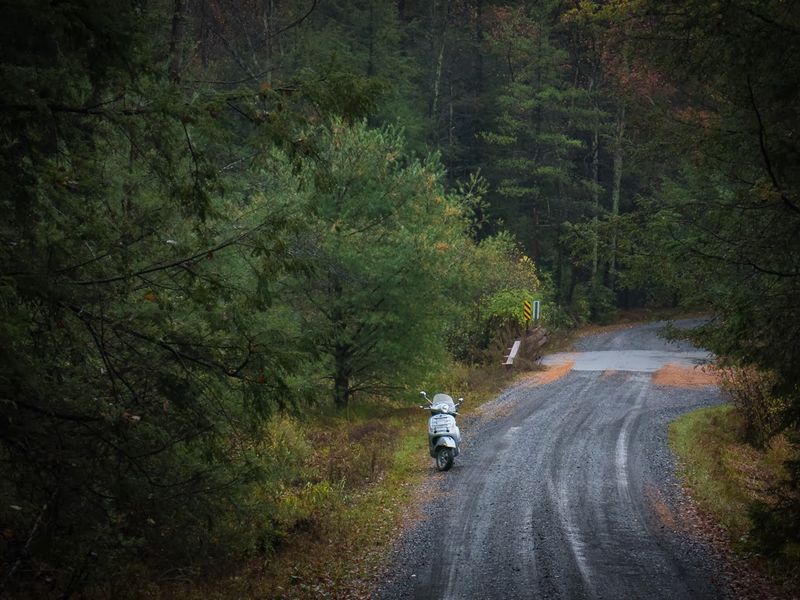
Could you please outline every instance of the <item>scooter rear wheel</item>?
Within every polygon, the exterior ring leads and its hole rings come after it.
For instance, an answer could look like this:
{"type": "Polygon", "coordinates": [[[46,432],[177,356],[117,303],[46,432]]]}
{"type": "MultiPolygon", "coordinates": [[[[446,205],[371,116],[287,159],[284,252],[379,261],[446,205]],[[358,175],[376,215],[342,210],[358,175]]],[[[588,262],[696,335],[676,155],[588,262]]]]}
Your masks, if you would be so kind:
{"type": "Polygon", "coordinates": [[[453,456],[452,449],[447,447],[438,447],[436,454],[436,466],[439,471],[447,471],[452,467],[453,463],[453,456]]]}

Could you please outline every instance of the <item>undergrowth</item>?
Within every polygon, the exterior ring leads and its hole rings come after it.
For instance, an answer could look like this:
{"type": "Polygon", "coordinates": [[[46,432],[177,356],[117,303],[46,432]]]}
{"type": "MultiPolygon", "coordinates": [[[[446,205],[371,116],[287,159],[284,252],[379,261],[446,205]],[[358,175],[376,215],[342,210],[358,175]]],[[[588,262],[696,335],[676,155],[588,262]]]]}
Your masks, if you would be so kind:
{"type": "MultiPolygon", "coordinates": [[[[419,389],[408,389],[401,400],[392,404],[367,399],[351,405],[344,411],[324,410],[302,418],[283,416],[274,418],[265,429],[265,461],[275,478],[259,490],[256,499],[264,508],[260,530],[267,532],[263,540],[250,540],[255,546],[250,559],[238,565],[219,565],[218,570],[150,589],[150,596],[168,598],[281,598],[304,599],[330,597],[369,598],[375,581],[386,566],[392,544],[415,514],[421,483],[436,472],[427,451],[426,414],[419,409],[419,389]]],[[[462,412],[469,413],[508,385],[514,374],[499,365],[479,367],[454,366],[436,379],[420,385],[430,393],[441,391],[466,398],[462,412]]]]}
{"type": "Polygon", "coordinates": [[[790,479],[786,466],[787,462],[797,458],[797,451],[785,435],[775,435],[760,450],[746,441],[747,432],[746,417],[732,405],[705,409],[684,415],[670,426],[670,443],[680,460],[682,477],[693,497],[703,511],[710,513],[726,532],[732,547],[738,554],[748,557],[790,596],[800,593],[800,574],[797,569],[800,559],[800,540],[787,539],[788,521],[769,536],[765,536],[764,521],[765,515],[774,514],[786,493],[790,479]]]}

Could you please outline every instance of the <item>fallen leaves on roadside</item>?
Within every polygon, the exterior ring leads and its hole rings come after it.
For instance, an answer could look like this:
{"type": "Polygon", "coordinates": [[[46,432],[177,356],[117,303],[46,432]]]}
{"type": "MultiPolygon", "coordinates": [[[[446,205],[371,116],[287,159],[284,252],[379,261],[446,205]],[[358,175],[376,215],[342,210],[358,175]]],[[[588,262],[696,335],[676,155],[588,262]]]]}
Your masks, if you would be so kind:
{"type": "Polygon", "coordinates": [[[718,378],[716,370],[713,366],[709,365],[698,366],[692,367],[675,363],[668,363],[655,372],[652,377],[653,384],[658,385],[676,387],[695,387],[714,386],[718,385],[718,378]]]}

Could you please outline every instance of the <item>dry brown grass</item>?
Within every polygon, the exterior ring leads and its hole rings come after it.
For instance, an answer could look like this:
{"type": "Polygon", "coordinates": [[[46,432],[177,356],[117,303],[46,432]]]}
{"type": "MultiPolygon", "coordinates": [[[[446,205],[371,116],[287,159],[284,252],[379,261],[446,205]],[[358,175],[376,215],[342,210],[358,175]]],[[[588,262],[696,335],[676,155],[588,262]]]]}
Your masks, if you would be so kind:
{"type": "Polygon", "coordinates": [[[780,432],[784,425],[783,417],[789,408],[790,400],[774,393],[776,378],[773,372],[759,370],[752,367],[743,367],[730,366],[720,370],[720,387],[738,409],[744,420],[744,436],[747,441],[760,448],[764,447],[776,433],[780,432]]]}

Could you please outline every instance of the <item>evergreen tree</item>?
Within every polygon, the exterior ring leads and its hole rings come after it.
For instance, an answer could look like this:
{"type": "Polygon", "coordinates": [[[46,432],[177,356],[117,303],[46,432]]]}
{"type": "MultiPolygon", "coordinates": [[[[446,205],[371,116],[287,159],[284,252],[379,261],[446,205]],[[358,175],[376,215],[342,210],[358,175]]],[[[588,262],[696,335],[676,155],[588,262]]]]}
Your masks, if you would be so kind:
{"type": "Polygon", "coordinates": [[[71,4],[32,2],[8,7],[3,23],[0,110],[3,220],[0,245],[0,454],[3,466],[0,519],[25,548],[25,555],[6,554],[5,585],[26,579],[26,567],[51,569],[64,596],[76,592],[97,572],[111,573],[144,545],[151,556],[176,564],[232,550],[214,544],[234,520],[220,517],[222,505],[242,505],[257,471],[249,457],[256,445],[248,444],[260,413],[292,401],[284,378],[298,357],[291,349],[292,319],[270,304],[271,281],[293,264],[286,252],[286,235],[297,216],[288,192],[235,176],[243,155],[260,165],[257,146],[232,148],[241,132],[254,125],[252,101],[202,91],[186,95],[179,85],[181,30],[172,20],[184,18],[180,2],[168,10],[121,1],[71,4]]]}
{"type": "Polygon", "coordinates": [[[335,404],[344,408],[356,392],[382,393],[406,386],[444,358],[444,327],[451,322],[447,309],[455,310],[456,296],[452,292],[458,279],[459,255],[468,249],[462,212],[443,191],[441,169],[435,161],[420,162],[406,157],[401,138],[393,130],[371,131],[361,124],[351,129],[336,121],[321,143],[319,154],[304,167],[311,228],[298,239],[298,248],[313,266],[307,278],[295,280],[297,306],[301,306],[310,342],[321,355],[324,369],[332,381],[335,404]]]}
{"type": "Polygon", "coordinates": [[[597,106],[590,92],[576,84],[581,82],[577,65],[572,72],[564,68],[570,58],[561,41],[556,6],[552,4],[495,9],[492,29],[487,34],[493,58],[502,74],[496,103],[501,111],[494,127],[483,134],[489,145],[487,176],[496,189],[489,199],[493,214],[502,218],[508,227],[525,246],[537,264],[557,272],[559,286],[569,305],[578,279],[578,272],[567,263],[568,257],[561,244],[564,223],[578,222],[598,213],[600,185],[597,176],[597,138],[604,114],[597,106]]]}

